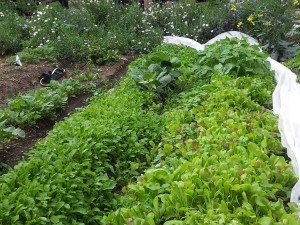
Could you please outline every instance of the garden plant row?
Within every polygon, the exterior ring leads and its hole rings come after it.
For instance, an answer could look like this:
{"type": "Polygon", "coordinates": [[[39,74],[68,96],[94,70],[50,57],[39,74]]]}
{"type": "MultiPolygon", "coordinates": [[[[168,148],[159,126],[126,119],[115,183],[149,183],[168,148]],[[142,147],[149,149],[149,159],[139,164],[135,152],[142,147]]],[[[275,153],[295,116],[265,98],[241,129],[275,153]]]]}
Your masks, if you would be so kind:
{"type": "Polygon", "coordinates": [[[207,48],[204,52],[200,53],[200,60],[195,68],[193,76],[203,76],[203,71],[199,72],[201,65],[207,77],[208,71],[212,71],[209,83],[202,85],[198,81],[189,89],[173,96],[169,100],[164,113],[165,127],[161,142],[153,148],[157,155],[152,167],[144,172],[137,182],[129,184],[124,191],[124,195],[119,198],[120,206],[117,210],[104,217],[101,224],[190,224],[298,224],[299,220],[295,214],[298,210],[297,206],[288,202],[290,191],[296,181],[290,163],[283,157],[285,149],[281,145],[277,125],[277,119],[269,109],[271,102],[271,94],[275,84],[274,79],[266,59],[257,47],[247,45],[245,41],[231,40],[224,40],[207,48]],[[261,62],[255,68],[250,65],[257,60],[261,62]]]}
{"type": "Polygon", "coordinates": [[[79,111],[56,125],[45,140],[39,142],[31,152],[28,160],[20,163],[6,174],[0,177],[0,224],[7,224],[179,224],[298,224],[296,205],[288,203],[290,191],[296,180],[289,162],[283,156],[286,152],[281,145],[277,124],[277,119],[270,110],[271,96],[275,83],[266,54],[254,46],[249,46],[244,40],[226,39],[207,47],[204,52],[199,53],[195,50],[187,47],[170,45],[163,45],[155,49],[151,54],[141,57],[129,66],[128,76],[123,79],[114,92],[95,95],[88,107],[79,111]]]}
{"type": "Polygon", "coordinates": [[[58,110],[62,108],[66,105],[68,98],[77,94],[83,91],[87,90],[88,85],[90,89],[92,85],[81,84],[76,80],[71,79],[67,79],[60,83],[52,81],[49,87],[41,89],[30,91],[27,94],[18,96],[10,100],[8,104],[4,109],[0,109],[0,141],[8,142],[12,137],[18,136],[21,137],[25,137],[25,132],[21,128],[31,125],[35,124],[38,120],[45,119],[53,119],[58,110]]]}

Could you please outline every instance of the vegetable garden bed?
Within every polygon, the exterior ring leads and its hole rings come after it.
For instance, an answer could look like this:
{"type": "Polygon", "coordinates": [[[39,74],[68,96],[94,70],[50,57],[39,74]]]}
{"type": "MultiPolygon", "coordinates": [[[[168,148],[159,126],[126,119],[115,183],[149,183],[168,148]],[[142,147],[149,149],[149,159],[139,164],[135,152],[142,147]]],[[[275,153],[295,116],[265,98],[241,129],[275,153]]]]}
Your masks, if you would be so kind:
{"type": "MultiPolygon", "coordinates": [[[[77,84],[76,96],[69,96],[68,100],[56,97],[56,99],[63,102],[62,108],[57,109],[57,105],[52,97],[54,94],[58,95],[57,85],[53,87],[51,91],[42,89],[38,86],[31,90],[33,87],[27,85],[32,79],[36,80],[41,71],[46,71],[53,66],[48,63],[42,63],[39,65],[25,64],[20,70],[11,65],[0,66],[0,72],[8,69],[9,73],[1,77],[6,81],[1,83],[1,88],[5,86],[5,90],[0,93],[0,97],[2,105],[1,116],[3,111],[11,112],[11,120],[15,114],[15,118],[20,118],[19,114],[25,113],[26,115],[22,117],[23,123],[15,121],[13,125],[20,128],[25,131],[26,138],[14,138],[9,140],[9,142],[0,142],[0,171],[4,172],[8,167],[13,166],[18,163],[18,161],[27,157],[26,153],[34,146],[36,141],[46,136],[48,131],[52,129],[53,125],[57,122],[61,120],[76,109],[84,106],[88,104],[87,99],[92,96],[92,89],[104,88],[111,88],[114,83],[126,74],[126,65],[135,57],[126,55],[123,59],[109,65],[99,66],[86,66],[80,69],[76,69],[78,65],[68,65],[68,67],[77,81],[72,80],[77,84]],[[10,92],[15,92],[16,96],[8,98],[10,92]],[[88,83],[92,83],[90,90],[86,89],[88,83]],[[91,74],[93,79],[86,80],[91,74]],[[7,107],[9,101],[12,106],[7,107]],[[33,118],[28,121],[29,116],[33,118]],[[52,116],[49,117],[49,112],[52,116]],[[27,123],[25,120],[27,116],[27,123]]],[[[72,89],[72,87],[67,85],[67,89],[72,89]]],[[[1,134],[3,134],[1,129],[1,134]]]]}
{"type": "MultiPolygon", "coordinates": [[[[0,23],[3,28],[0,32],[0,54],[17,53],[26,61],[39,62],[40,58],[52,61],[62,58],[72,61],[100,64],[116,61],[122,54],[135,53],[152,53],[143,56],[130,65],[128,75],[115,88],[114,92],[97,92],[91,99],[91,103],[57,124],[45,139],[40,140],[30,152],[29,157],[0,177],[0,224],[103,224],[107,225],[198,224],[299,224],[298,209],[295,204],[289,203],[290,191],[297,180],[281,143],[277,125],[277,118],[271,112],[271,94],[276,84],[267,59],[268,55],[257,48],[239,40],[224,40],[208,47],[201,53],[187,47],[168,45],[159,46],[164,35],[177,35],[191,38],[203,43],[222,32],[230,30],[239,30],[258,38],[261,44],[276,58],[282,59],[287,52],[290,57],[296,48],[282,41],[292,26],[292,12],[299,1],[246,1],[242,4],[233,4],[229,1],[221,5],[208,3],[180,2],[170,5],[156,5],[145,11],[135,4],[124,6],[111,1],[86,1],[72,1],[71,9],[63,9],[58,3],[43,7],[24,4],[22,10],[28,17],[20,16],[10,1],[1,1],[0,23]]],[[[18,120],[27,120],[20,112],[27,108],[22,106],[20,110],[12,110],[5,114],[6,121],[19,112],[18,120]]],[[[26,122],[31,122],[41,116],[38,109],[26,122]]],[[[297,58],[290,64],[298,70],[297,58]]]]}
{"type": "Polygon", "coordinates": [[[271,103],[271,95],[275,82],[264,53],[260,53],[257,48],[248,46],[245,41],[225,40],[208,47],[202,54],[187,47],[167,45],[159,47],[149,56],[145,56],[131,64],[128,75],[116,88],[115,92],[102,94],[94,97],[91,104],[55,126],[49,137],[42,141],[31,151],[29,159],[21,163],[0,178],[0,197],[2,201],[0,208],[0,223],[5,224],[182,224],[299,224],[296,214],[298,210],[294,204],[288,203],[290,191],[296,181],[290,163],[281,156],[285,150],[281,145],[277,125],[277,119],[268,108],[271,103]],[[250,70],[248,64],[256,61],[261,62],[260,70],[250,70]],[[238,65],[231,62],[235,57],[241,60],[238,65]],[[148,67],[149,73],[138,73],[148,67]],[[216,52],[223,57],[215,58],[216,52]],[[181,76],[173,76],[180,71],[181,76]],[[245,55],[245,48],[249,54],[245,55]]]}

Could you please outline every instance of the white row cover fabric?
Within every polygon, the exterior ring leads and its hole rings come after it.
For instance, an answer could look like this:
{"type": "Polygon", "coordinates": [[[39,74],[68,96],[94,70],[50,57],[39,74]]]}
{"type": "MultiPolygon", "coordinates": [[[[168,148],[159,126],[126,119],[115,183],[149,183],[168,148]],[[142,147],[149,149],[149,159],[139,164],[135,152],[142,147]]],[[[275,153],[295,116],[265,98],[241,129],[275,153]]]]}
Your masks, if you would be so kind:
{"type": "Polygon", "coordinates": [[[236,31],[228,31],[230,32],[225,32],[220,34],[208,41],[205,45],[209,45],[215,43],[215,42],[223,39],[230,38],[246,39],[249,44],[252,45],[259,45],[258,41],[252,37],[244,33],[236,31]]]}
{"type": "Polygon", "coordinates": [[[163,42],[166,43],[180,45],[185,45],[195,49],[199,51],[200,51],[204,50],[205,46],[191,39],[183,37],[171,36],[164,36],[164,38],[163,42]]]}
{"type": "MultiPolygon", "coordinates": [[[[267,60],[271,63],[271,68],[275,73],[275,78],[277,82],[277,85],[273,93],[273,113],[278,116],[278,127],[281,134],[281,142],[284,147],[287,148],[287,154],[291,159],[294,171],[299,180],[292,189],[290,201],[296,203],[300,208],[300,130],[300,85],[296,81],[297,76],[289,69],[283,65],[269,57],[267,60]]],[[[200,51],[204,50],[206,46],[214,43],[222,39],[231,38],[246,39],[250,45],[258,45],[258,41],[249,35],[235,31],[231,31],[220,34],[209,41],[205,44],[201,44],[191,39],[177,36],[165,36],[163,43],[169,43],[188,46],[200,51]]]]}

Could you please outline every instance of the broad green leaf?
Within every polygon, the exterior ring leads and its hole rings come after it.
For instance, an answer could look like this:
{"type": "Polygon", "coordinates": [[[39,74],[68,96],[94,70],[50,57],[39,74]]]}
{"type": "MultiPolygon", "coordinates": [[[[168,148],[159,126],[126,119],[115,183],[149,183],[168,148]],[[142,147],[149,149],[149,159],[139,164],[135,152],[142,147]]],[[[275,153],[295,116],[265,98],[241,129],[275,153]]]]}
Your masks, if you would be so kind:
{"type": "Polygon", "coordinates": [[[166,222],[162,225],[180,225],[184,224],[184,222],[179,220],[171,220],[166,222]]]}
{"type": "Polygon", "coordinates": [[[72,212],[79,213],[84,215],[88,214],[89,210],[85,208],[81,207],[79,207],[74,209],[73,208],[72,212]]]}
{"type": "Polygon", "coordinates": [[[270,217],[263,217],[259,219],[258,222],[259,225],[271,225],[275,224],[273,219],[270,217]]]}

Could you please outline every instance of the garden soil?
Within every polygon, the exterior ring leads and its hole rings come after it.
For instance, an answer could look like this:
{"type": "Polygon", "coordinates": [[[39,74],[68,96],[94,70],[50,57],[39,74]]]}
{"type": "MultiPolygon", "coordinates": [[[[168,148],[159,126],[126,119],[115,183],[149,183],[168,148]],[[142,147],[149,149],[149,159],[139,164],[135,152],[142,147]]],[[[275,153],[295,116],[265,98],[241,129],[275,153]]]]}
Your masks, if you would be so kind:
{"type": "MultiPolygon", "coordinates": [[[[52,130],[54,124],[70,114],[77,108],[83,107],[88,104],[88,99],[91,94],[84,93],[70,98],[66,107],[62,110],[57,112],[57,116],[55,120],[44,120],[38,121],[36,125],[23,128],[26,134],[25,138],[14,139],[8,144],[4,144],[0,142],[0,173],[8,167],[16,165],[18,161],[27,157],[27,152],[34,146],[37,141],[47,136],[48,131],[52,130]]],[[[2,57],[0,60],[0,109],[6,106],[9,98],[20,94],[24,94],[31,90],[43,88],[39,83],[38,77],[43,72],[51,71],[55,68],[52,63],[46,62],[42,62],[38,64],[25,64],[21,67],[6,63],[6,58],[2,57]]],[[[91,71],[100,75],[93,81],[98,87],[103,86],[102,81],[107,79],[111,85],[113,81],[119,79],[127,73],[127,66],[136,56],[127,56],[116,62],[101,66],[93,66],[91,71]]],[[[88,71],[87,65],[74,64],[66,62],[61,62],[58,66],[61,68],[67,68],[72,73],[76,71],[76,73],[84,73],[88,71]]],[[[106,86],[109,88],[110,85],[106,86]]]]}

